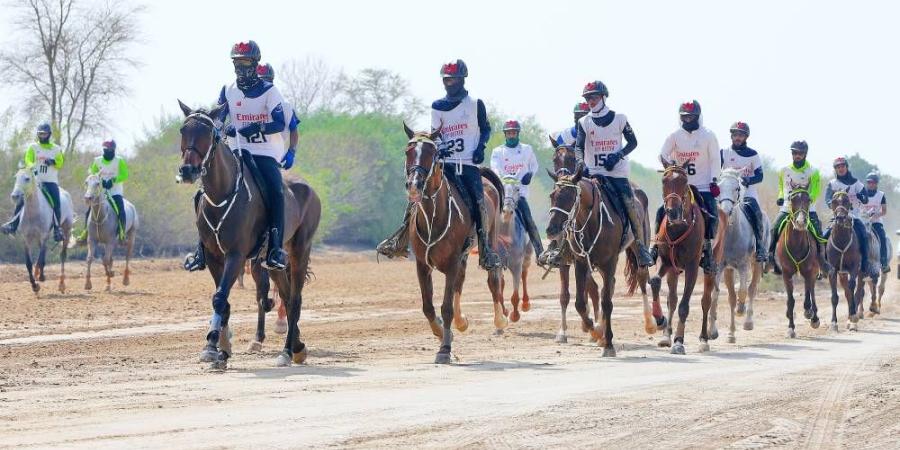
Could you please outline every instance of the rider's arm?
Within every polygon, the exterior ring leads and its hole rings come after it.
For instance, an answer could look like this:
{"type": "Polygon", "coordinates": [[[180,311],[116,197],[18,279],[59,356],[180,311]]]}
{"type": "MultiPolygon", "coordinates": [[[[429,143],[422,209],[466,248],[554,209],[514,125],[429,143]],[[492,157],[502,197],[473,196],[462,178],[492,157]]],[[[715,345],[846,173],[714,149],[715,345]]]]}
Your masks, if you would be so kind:
{"type": "MultiPolygon", "coordinates": [[[[440,111],[432,107],[431,116],[431,129],[432,133],[440,130],[443,126],[442,121],[440,115],[440,111]]],[[[435,143],[439,149],[441,148],[442,138],[442,134],[437,132],[437,138],[435,139],[435,143]]]]}
{"type": "Polygon", "coordinates": [[[882,195],[881,205],[879,215],[878,213],[877,217],[882,217],[886,215],[887,209],[886,200],[886,196],[882,195]]]}
{"type": "Polygon", "coordinates": [[[223,84],[218,100],[218,105],[224,105],[219,111],[218,117],[213,118],[218,120],[222,123],[224,123],[229,113],[229,107],[227,99],[225,93],[226,88],[223,84]]]}
{"type": "Polygon", "coordinates": [[[575,150],[576,158],[578,162],[584,162],[584,153],[586,134],[584,129],[580,121],[578,121],[576,126],[577,128],[576,133],[575,150]]]}
{"type": "Polygon", "coordinates": [[[815,202],[818,198],[821,189],[820,182],[820,174],[818,170],[814,170],[810,178],[809,194],[811,199],[811,202],[815,202]]]}
{"type": "Polygon", "coordinates": [[[778,192],[777,199],[780,200],[784,200],[785,196],[784,185],[784,170],[781,170],[779,173],[778,188],[778,192]]]}
{"type": "Polygon", "coordinates": [[[479,99],[477,102],[477,117],[480,133],[478,148],[483,150],[490,138],[491,130],[484,103],[479,99]]]}
{"type": "Polygon", "coordinates": [[[57,169],[61,169],[63,167],[64,163],[64,153],[63,151],[59,151],[55,156],[54,158],[53,158],[55,162],[55,166],[57,169]]]}
{"type": "Polygon", "coordinates": [[[858,199],[861,203],[862,204],[868,204],[869,199],[864,187],[862,183],[858,181],[857,182],[857,192],[856,194],[858,199]]]}
{"type": "Polygon", "coordinates": [[[626,142],[626,144],[622,150],[623,155],[627,155],[631,153],[637,146],[637,140],[634,132],[627,120],[623,129],[623,136],[626,142]]]}
{"type": "Polygon", "coordinates": [[[529,150],[528,168],[527,173],[531,173],[532,175],[536,174],[539,169],[539,164],[533,149],[529,146],[529,150]]]}
{"type": "Polygon", "coordinates": [[[757,167],[754,171],[753,175],[745,178],[748,186],[760,183],[763,179],[763,170],[761,167],[757,167]]]}
{"type": "Polygon", "coordinates": [[[296,111],[292,110],[291,113],[291,119],[288,125],[289,135],[289,148],[293,148],[296,149],[299,139],[299,133],[298,128],[300,121],[297,117],[296,111]]]}
{"type": "Polygon", "coordinates": [[[502,166],[500,162],[501,157],[501,153],[500,148],[502,147],[498,147],[492,150],[491,156],[490,167],[501,179],[504,175],[502,171],[502,166]]]}
{"type": "Polygon", "coordinates": [[[673,133],[668,136],[661,149],[660,154],[660,160],[664,165],[669,164],[673,164],[675,159],[673,154],[675,145],[675,133],[673,133]]]}
{"type": "Polygon", "coordinates": [[[24,162],[25,168],[30,168],[34,166],[36,157],[36,153],[33,145],[28,147],[25,153],[24,162]]]}
{"type": "MultiPolygon", "coordinates": [[[[834,191],[830,182],[826,185],[825,197],[824,199],[826,204],[830,204],[833,196],[834,195],[834,191]]],[[[812,192],[811,189],[811,185],[810,188],[810,192],[812,192]]]]}
{"type": "Polygon", "coordinates": [[[270,115],[271,121],[262,124],[262,133],[267,135],[271,134],[280,133],[285,130],[286,126],[285,117],[283,106],[283,99],[277,87],[271,86],[267,93],[266,107],[270,110],[270,115]]]}
{"type": "Polygon", "coordinates": [[[715,182],[719,177],[722,165],[722,155],[716,138],[714,134],[710,133],[710,139],[708,140],[707,149],[710,160],[710,177],[711,175],[710,183],[715,182]]]}
{"type": "Polygon", "coordinates": [[[119,163],[118,174],[115,179],[114,182],[118,184],[127,181],[129,175],[128,170],[127,164],[123,158],[119,158],[119,163]]]}

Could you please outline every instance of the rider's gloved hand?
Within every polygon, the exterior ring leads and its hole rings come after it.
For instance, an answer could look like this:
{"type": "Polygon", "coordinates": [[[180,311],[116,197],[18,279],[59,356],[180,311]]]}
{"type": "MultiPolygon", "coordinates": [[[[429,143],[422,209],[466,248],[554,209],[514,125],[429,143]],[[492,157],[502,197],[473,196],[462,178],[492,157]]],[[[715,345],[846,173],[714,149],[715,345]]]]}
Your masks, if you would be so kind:
{"type": "Polygon", "coordinates": [[[621,161],[622,157],[622,153],[617,151],[612,153],[608,155],[606,160],[603,165],[607,171],[612,171],[615,166],[621,161]]]}
{"type": "Polygon", "coordinates": [[[262,129],[262,125],[258,122],[251,122],[236,131],[243,136],[248,139],[252,136],[258,134],[262,129]]]}
{"type": "Polygon", "coordinates": [[[529,185],[532,179],[533,176],[534,175],[530,172],[524,175],[521,181],[521,184],[524,185],[529,185]]]}
{"type": "Polygon", "coordinates": [[[52,167],[56,165],[56,163],[55,159],[51,158],[44,161],[45,166],[46,165],[52,167]]]}
{"type": "Polygon", "coordinates": [[[715,181],[709,184],[710,192],[714,198],[718,198],[721,193],[720,189],[717,183],[715,181]]]}
{"type": "Polygon", "coordinates": [[[108,190],[112,188],[114,183],[113,184],[113,180],[109,179],[105,179],[107,180],[103,180],[102,183],[103,188],[108,190]]]}
{"type": "Polygon", "coordinates": [[[782,198],[778,198],[776,202],[777,206],[779,206],[780,207],[784,205],[784,199],[782,198]]]}
{"type": "Polygon", "coordinates": [[[749,187],[750,185],[750,181],[748,177],[742,177],[741,180],[741,184],[745,187],[749,187]]]}
{"type": "Polygon", "coordinates": [[[862,191],[856,193],[856,196],[859,201],[864,204],[868,202],[868,196],[862,191]]]}
{"type": "Polygon", "coordinates": [[[235,128],[233,124],[229,124],[225,126],[224,131],[225,136],[234,137],[236,136],[236,132],[235,128]]]}
{"type": "Polygon", "coordinates": [[[449,149],[448,151],[448,147],[447,143],[443,142],[439,144],[438,145],[438,158],[440,159],[444,159],[449,158],[452,154],[452,153],[449,149]]]}
{"type": "Polygon", "coordinates": [[[296,151],[294,148],[289,148],[281,160],[282,168],[286,170],[290,169],[293,165],[296,151]]]}
{"type": "Polygon", "coordinates": [[[473,163],[477,165],[477,164],[481,164],[484,160],[485,154],[485,147],[483,144],[479,144],[476,148],[473,154],[473,163]]]}

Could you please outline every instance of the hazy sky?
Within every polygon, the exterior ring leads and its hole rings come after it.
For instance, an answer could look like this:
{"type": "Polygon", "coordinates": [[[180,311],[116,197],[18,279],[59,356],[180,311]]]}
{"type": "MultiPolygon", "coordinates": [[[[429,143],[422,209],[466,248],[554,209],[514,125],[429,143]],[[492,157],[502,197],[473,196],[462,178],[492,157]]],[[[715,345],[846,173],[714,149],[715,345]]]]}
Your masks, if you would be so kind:
{"type": "MultiPolygon", "coordinates": [[[[441,63],[462,57],[469,66],[468,91],[502,108],[509,115],[534,115],[550,131],[570,125],[572,108],[587,80],[601,79],[610,87],[609,107],[628,116],[640,142],[633,158],[655,166],[660,145],[677,124],[677,106],[682,100],[697,99],[703,107],[705,124],[717,134],[721,147],[729,144],[728,125],[739,119],[751,124],[750,146],[786,165],[791,141],[804,138],[810,145],[810,160],[825,169],[836,155],[858,153],[880,165],[885,172],[900,173],[900,156],[895,156],[893,123],[899,120],[900,94],[895,86],[900,78],[896,47],[900,40],[900,7],[889,1],[590,1],[358,1],[152,1],[143,20],[145,43],[137,50],[145,65],[133,78],[134,93],[116,109],[111,127],[116,138],[127,146],[164,112],[177,112],[176,97],[196,106],[213,101],[221,85],[234,79],[228,55],[232,43],[253,38],[260,44],[264,60],[279,67],[284,61],[313,54],[350,72],[369,67],[387,68],[409,79],[414,93],[427,103],[443,94],[438,72],[441,63]]],[[[0,99],[3,109],[16,98],[7,88],[0,99]]],[[[0,25],[0,36],[14,36],[7,23],[0,25]]]]}

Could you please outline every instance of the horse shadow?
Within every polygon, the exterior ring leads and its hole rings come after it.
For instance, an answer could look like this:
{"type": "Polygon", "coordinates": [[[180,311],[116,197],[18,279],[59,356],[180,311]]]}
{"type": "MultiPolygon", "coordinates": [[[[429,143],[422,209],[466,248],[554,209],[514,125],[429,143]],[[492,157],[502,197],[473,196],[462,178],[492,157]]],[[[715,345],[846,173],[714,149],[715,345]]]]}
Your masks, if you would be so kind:
{"type": "Polygon", "coordinates": [[[515,334],[522,337],[531,338],[546,339],[550,340],[554,339],[556,335],[554,333],[544,332],[513,332],[515,334]]]}
{"type": "Polygon", "coordinates": [[[468,370],[490,372],[496,372],[519,369],[538,370],[542,371],[551,370],[560,370],[560,368],[553,364],[548,362],[528,362],[506,361],[475,361],[471,362],[459,362],[453,365],[468,370]]]}
{"type": "Polygon", "coordinates": [[[297,365],[289,367],[250,369],[229,369],[229,372],[244,373],[250,374],[257,378],[266,379],[284,379],[291,376],[301,375],[317,377],[334,378],[346,378],[355,377],[366,371],[364,369],[342,366],[297,365]]]}
{"type": "Polygon", "coordinates": [[[859,330],[858,332],[860,333],[869,334],[890,335],[900,335],[900,332],[884,330],[859,330]]]}

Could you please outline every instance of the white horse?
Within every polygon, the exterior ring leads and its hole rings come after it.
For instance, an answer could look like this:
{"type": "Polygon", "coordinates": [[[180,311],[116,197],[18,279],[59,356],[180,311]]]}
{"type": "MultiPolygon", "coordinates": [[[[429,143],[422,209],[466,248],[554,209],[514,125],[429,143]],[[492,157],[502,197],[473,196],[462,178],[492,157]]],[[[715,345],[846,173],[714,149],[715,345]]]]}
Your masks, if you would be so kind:
{"type": "MultiPolygon", "coordinates": [[[[871,298],[869,309],[870,317],[880,313],[881,305],[881,299],[885,290],[886,274],[882,273],[882,266],[880,258],[880,243],[872,228],[871,216],[861,213],[860,218],[865,226],[866,230],[868,234],[869,246],[868,254],[869,258],[869,265],[871,274],[864,274],[863,279],[863,289],[861,289],[861,294],[857,300],[857,305],[859,309],[857,315],[861,320],[864,316],[864,301],[866,288],[868,288],[871,298]]],[[[890,261],[892,249],[889,238],[887,243],[888,253],[888,261],[890,261]]]]}
{"type": "MultiPolygon", "coordinates": [[[[530,301],[527,290],[527,275],[534,252],[524,224],[516,212],[517,205],[520,197],[520,180],[514,176],[509,176],[502,179],[504,186],[504,197],[499,228],[499,239],[502,243],[500,247],[501,258],[505,259],[507,268],[511,274],[513,287],[511,299],[512,309],[509,314],[509,321],[516,322],[520,319],[519,306],[520,299],[519,290],[520,280],[522,285],[521,309],[524,313],[530,310],[530,301]]],[[[505,287],[505,279],[501,279],[501,293],[505,287]]],[[[502,333],[502,328],[497,330],[502,333]]]]}
{"type": "MultiPolygon", "coordinates": [[[[20,213],[20,219],[18,231],[24,238],[24,245],[26,257],[26,266],[33,292],[37,294],[40,288],[35,279],[41,282],[45,280],[44,269],[47,241],[52,234],[52,227],[54,219],[53,209],[46,196],[41,193],[40,182],[36,180],[36,175],[33,170],[23,168],[16,173],[14,186],[11,196],[13,202],[24,200],[24,206],[20,213]],[[39,248],[37,264],[33,266],[31,252],[32,248],[39,248]]],[[[71,230],[74,219],[71,195],[61,187],[59,191],[60,203],[60,228],[63,234],[63,239],[60,252],[60,267],[59,288],[60,292],[65,292],[65,265],[68,243],[71,237],[71,230]]]]}
{"type": "MultiPolygon", "coordinates": [[[[731,315],[727,342],[732,343],[736,342],[735,331],[735,316],[746,315],[743,325],[744,331],[754,329],[753,316],[753,303],[758,291],[758,286],[762,271],[762,263],[757,262],[755,256],[755,237],[751,223],[742,205],[745,199],[746,190],[741,181],[743,170],[728,168],[721,171],[719,182],[721,192],[718,203],[720,224],[725,230],[722,244],[724,248],[717,262],[720,269],[717,274],[713,293],[712,320],[711,330],[716,330],[716,312],[720,290],[719,286],[723,276],[728,290],[731,315]],[[739,288],[735,291],[735,272],[739,275],[739,288]]],[[[764,239],[768,239],[769,233],[768,219],[763,211],[762,232],[764,239]]],[[[764,241],[763,246],[769,245],[764,241]]]]}
{"type": "MultiPolygon", "coordinates": [[[[98,175],[92,174],[86,178],[84,198],[90,210],[86,227],[88,231],[88,251],[86,263],[85,290],[92,290],[91,275],[91,266],[98,246],[103,245],[103,264],[106,276],[106,292],[111,291],[111,280],[114,275],[112,268],[112,256],[118,242],[117,216],[111,204],[112,200],[102,186],[102,181],[98,175]]],[[[125,235],[126,259],[122,284],[126,286],[130,284],[130,265],[136,233],[139,224],[138,215],[134,205],[127,200],[124,200],[126,221],[125,228],[125,235]]]]}

